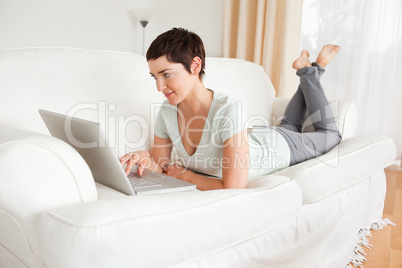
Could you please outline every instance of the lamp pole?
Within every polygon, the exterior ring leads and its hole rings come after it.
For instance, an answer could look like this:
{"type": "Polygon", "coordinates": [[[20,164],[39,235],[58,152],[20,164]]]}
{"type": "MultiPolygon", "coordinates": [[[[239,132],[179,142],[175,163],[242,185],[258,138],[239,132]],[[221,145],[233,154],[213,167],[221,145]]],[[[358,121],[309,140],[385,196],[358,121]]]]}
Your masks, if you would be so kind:
{"type": "Polygon", "coordinates": [[[145,28],[147,25],[149,21],[145,20],[140,20],[140,24],[142,25],[143,29],[143,36],[142,40],[143,38],[142,42],[143,40],[142,47],[142,54],[144,57],[145,53],[145,28]]]}
{"type": "Polygon", "coordinates": [[[155,9],[145,8],[141,8],[137,9],[133,9],[132,12],[133,12],[135,17],[140,23],[142,27],[142,55],[145,56],[145,29],[149,22],[155,11],[155,9]]]}

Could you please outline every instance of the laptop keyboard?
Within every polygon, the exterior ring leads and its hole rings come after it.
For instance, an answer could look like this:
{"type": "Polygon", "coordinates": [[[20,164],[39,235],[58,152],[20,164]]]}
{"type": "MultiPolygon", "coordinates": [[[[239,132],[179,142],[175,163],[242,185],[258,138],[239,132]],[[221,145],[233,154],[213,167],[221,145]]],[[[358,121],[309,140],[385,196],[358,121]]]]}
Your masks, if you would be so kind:
{"type": "Polygon", "coordinates": [[[155,182],[145,178],[140,178],[132,176],[130,176],[128,177],[130,182],[133,187],[139,189],[137,188],[142,188],[153,187],[162,186],[162,184],[158,183],[155,182]]]}

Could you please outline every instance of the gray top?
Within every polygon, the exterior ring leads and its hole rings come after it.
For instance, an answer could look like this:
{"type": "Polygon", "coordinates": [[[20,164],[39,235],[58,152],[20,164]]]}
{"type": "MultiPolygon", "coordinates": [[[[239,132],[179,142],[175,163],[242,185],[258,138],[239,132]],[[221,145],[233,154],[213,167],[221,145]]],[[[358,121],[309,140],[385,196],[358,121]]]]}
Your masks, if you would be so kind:
{"type": "MultiPolygon", "coordinates": [[[[247,129],[249,130],[248,140],[249,144],[249,177],[268,174],[278,170],[289,166],[290,158],[290,153],[289,148],[285,140],[274,128],[269,127],[249,129],[247,124],[248,118],[241,107],[241,102],[233,98],[228,95],[217,92],[213,92],[213,97],[209,112],[205,123],[200,142],[194,154],[190,156],[186,151],[182,143],[178,125],[178,119],[177,106],[169,104],[167,100],[163,103],[156,120],[155,127],[155,135],[161,138],[169,138],[172,142],[178,156],[177,161],[184,166],[192,171],[222,178],[222,167],[225,163],[223,157],[223,152],[224,142],[229,138],[241,131],[247,129]]],[[[236,158],[236,164],[241,165],[245,164],[244,159],[236,158]]]]}

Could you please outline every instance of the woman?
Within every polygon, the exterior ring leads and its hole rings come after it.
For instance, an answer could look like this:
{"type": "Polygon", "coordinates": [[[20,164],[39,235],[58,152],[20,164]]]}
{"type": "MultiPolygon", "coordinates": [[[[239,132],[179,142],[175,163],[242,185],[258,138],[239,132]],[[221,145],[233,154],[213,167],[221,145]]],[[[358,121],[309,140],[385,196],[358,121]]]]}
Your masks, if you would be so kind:
{"type": "Polygon", "coordinates": [[[249,177],[268,174],[275,171],[321,155],[339,144],[341,138],[319,80],[326,66],[338,52],[340,48],[334,45],[325,45],[314,64],[309,62],[309,54],[305,49],[292,65],[300,79],[300,86],[288,105],[279,127],[270,127],[254,129],[250,133],[242,121],[242,111],[238,109],[237,101],[227,95],[205,88],[202,80],[205,66],[205,51],[202,41],[198,35],[183,29],[175,28],[158,36],[149,47],[146,55],[151,75],[155,80],[158,91],[163,93],[167,99],[161,108],[156,120],[154,142],[151,152],[141,151],[127,154],[120,159],[122,165],[128,164],[124,171],[128,174],[134,165],[138,165],[138,173],[142,175],[144,167],[197,185],[197,189],[204,190],[231,188],[245,188],[249,177]],[[306,110],[311,115],[315,115],[313,122],[315,132],[301,134],[302,122],[306,110]],[[176,149],[181,163],[169,164],[173,145],[176,149]]]}

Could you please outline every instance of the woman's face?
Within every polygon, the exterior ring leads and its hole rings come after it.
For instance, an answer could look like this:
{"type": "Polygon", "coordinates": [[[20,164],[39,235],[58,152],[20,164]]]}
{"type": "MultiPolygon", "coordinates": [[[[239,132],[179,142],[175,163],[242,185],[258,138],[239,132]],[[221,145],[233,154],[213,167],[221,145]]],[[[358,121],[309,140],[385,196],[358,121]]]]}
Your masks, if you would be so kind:
{"type": "Polygon", "coordinates": [[[154,60],[149,60],[148,63],[151,76],[155,79],[156,83],[157,90],[163,93],[168,100],[171,105],[176,105],[185,99],[194,86],[194,78],[198,79],[198,76],[190,74],[184,67],[181,63],[173,63],[168,61],[166,56],[162,56],[154,60]]]}

